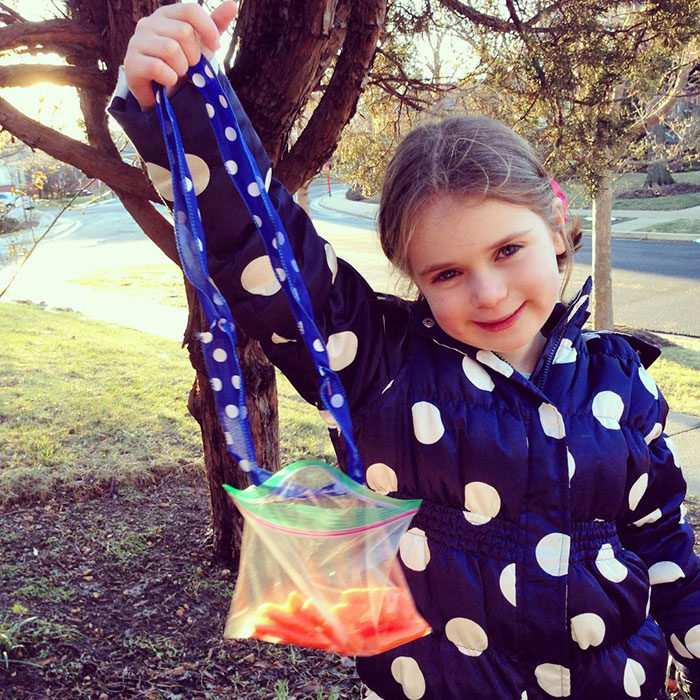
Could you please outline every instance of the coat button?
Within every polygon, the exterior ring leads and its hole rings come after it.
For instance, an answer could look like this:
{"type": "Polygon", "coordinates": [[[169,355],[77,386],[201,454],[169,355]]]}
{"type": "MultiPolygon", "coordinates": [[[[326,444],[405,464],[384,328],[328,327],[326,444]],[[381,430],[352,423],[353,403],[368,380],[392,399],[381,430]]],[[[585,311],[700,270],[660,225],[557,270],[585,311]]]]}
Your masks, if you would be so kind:
{"type": "Polygon", "coordinates": [[[426,318],[422,320],[423,325],[427,328],[431,328],[435,326],[435,321],[431,318],[426,318]]]}

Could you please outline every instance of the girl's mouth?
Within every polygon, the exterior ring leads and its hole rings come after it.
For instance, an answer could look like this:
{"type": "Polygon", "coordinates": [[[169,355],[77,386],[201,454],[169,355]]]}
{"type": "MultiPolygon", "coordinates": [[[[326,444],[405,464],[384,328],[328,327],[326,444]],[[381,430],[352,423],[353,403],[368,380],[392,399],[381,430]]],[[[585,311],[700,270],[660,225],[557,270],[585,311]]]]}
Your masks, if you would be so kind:
{"type": "Polygon", "coordinates": [[[485,330],[494,332],[503,330],[508,328],[514,324],[517,321],[523,310],[526,302],[523,302],[517,310],[508,316],[496,320],[491,322],[478,322],[474,321],[474,324],[485,330]]]}

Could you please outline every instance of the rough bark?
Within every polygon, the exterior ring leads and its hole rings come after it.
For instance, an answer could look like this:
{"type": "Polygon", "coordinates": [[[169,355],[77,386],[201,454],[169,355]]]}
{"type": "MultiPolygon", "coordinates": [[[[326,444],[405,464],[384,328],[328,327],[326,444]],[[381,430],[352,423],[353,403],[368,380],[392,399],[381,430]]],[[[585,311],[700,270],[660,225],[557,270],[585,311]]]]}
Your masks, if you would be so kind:
{"type": "Polygon", "coordinates": [[[592,259],[593,277],[593,325],[596,330],[611,330],[613,326],[611,257],[611,237],[612,197],[613,189],[611,172],[607,171],[602,174],[594,193],[593,208],[593,255],[592,259]]]}
{"type": "Polygon", "coordinates": [[[662,160],[651,164],[648,168],[643,187],[654,187],[670,185],[675,183],[675,181],[666,165],[662,160]]]}
{"type": "Polygon", "coordinates": [[[309,188],[312,180],[309,180],[305,183],[297,190],[296,195],[298,203],[306,212],[308,214],[310,213],[309,194],[309,188]]]}

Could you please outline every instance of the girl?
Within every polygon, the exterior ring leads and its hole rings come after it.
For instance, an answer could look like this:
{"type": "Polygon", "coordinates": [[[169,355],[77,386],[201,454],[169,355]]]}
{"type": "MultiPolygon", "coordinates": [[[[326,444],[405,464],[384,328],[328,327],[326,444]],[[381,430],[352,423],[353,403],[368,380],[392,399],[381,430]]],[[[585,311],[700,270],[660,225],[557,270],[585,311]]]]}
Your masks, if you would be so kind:
{"type": "MultiPolygon", "coordinates": [[[[477,117],[458,117],[417,129],[404,140],[388,168],[378,219],[384,253],[418,286],[418,302],[379,295],[316,234],[308,218],[271,174],[269,161],[226,79],[219,73],[225,98],[233,107],[289,235],[315,306],[318,326],[327,339],[332,368],[339,372],[350,402],[356,438],[371,489],[400,497],[425,499],[400,547],[400,559],[419,610],[432,627],[432,634],[378,656],[357,659],[358,673],[378,698],[458,700],[480,698],[655,698],[663,687],[668,648],[694,671],[700,668],[700,573],[682,506],[685,485],[663,427],[668,407],[645,368],[659,353],[651,346],[615,333],[582,332],[591,286],[590,279],[569,305],[558,302],[560,271],[568,269],[580,234],[567,229],[564,204],[530,146],[501,123],[477,117]]],[[[308,400],[317,403],[317,378],[258,235],[230,181],[211,132],[207,110],[195,87],[187,82],[173,98],[207,235],[210,272],[243,330],[260,341],[266,353],[308,400]]],[[[226,2],[210,17],[196,5],[168,5],[139,23],[125,58],[126,83],[118,89],[110,110],[133,140],[162,196],[171,203],[170,172],[153,106],[152,79],[176,89],[199,56],[198,35],[212,51],[236,9],[226,2]]],[[[336,430],[330,430],[342,466],[345,456],[336,430]]]]}

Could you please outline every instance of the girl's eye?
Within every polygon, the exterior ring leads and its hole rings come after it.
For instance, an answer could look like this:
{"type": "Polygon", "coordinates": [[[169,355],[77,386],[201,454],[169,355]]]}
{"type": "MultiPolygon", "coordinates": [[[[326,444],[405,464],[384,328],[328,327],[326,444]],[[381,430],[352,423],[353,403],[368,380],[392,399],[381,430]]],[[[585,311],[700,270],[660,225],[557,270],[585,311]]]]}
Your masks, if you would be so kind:
{"type": "Polygon", "coordinates": [[[433,278],[433,283],[438,283],[446,281],[452,278],[458,274],[456,270],[452,269],[448,269],[441,272],[433,278]]]}
{"type": "Polygon", "coordinates": [[[522,246],[517,244],[508,244],[499,249],[498,253],[498,257],[506,258],[511,256],[515,254],[518,250],[522,248],[522,246]]]}

